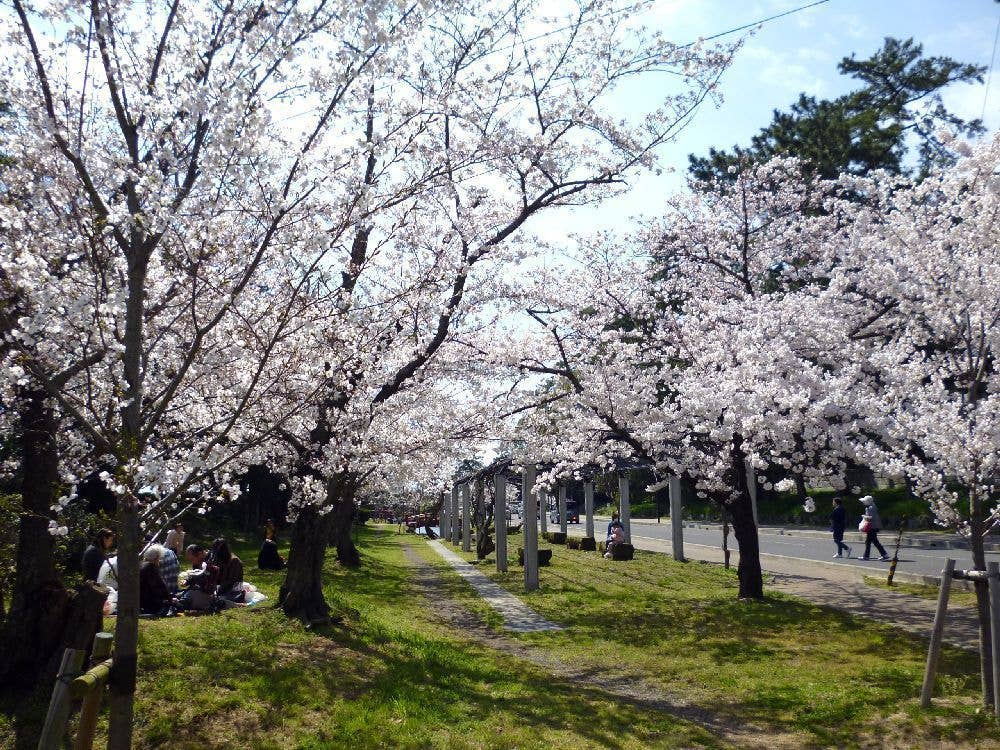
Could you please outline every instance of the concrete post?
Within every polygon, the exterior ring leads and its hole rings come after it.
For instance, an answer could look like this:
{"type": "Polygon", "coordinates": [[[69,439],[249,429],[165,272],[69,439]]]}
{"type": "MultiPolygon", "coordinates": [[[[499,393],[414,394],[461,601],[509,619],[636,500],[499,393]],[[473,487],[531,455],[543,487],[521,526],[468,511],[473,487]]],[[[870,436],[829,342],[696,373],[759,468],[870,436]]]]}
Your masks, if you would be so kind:
{"type": "Polygon", "coordinates": [[[465,483],[461,485],[462,519],[462,550],[465,552],[471,552],[471,518],[470,497],[469,484],[465,483]]]}
{"type": "Polygon", "coordinates": [[[988,580],[990,609],[992,657],[993,699],[994,718],[1000,719],[1000,563],[991,560],[987,564],[988,570],[988,580]]]}
{"type": "Polygon", "coordinates": [[[501,472],[494,476],[495,489],[494,508],[494,519],[496,531],[496,567],[498,572],[506,572],[508,568],[507,563],[507,547],[506,478],[501,472]]]}
{"type": "Polygon", "coordinates": [[[568,530],[567,527],[568,522],[567,517],[567,487],[561,484],[558,488],[558,508],[560,527],[560,532],[566,534],[568,530]]]}
{"type": "Polygon", "coordinates": [[[631,538],[630,517],[630,490],[629,471],[624,471],[619,476],[620,514],[620,520],[623,526],[626,544],[632,544],[631,538]]]}
{"type": "Polygon", "coordinates": [[[461,521],[459,507],[459,494],[458,485],[452,487],[451,496],[452,507],[451,524],[451,530],[452,534],[451,539],[452,544],[459,545],[461,538],[461,521]]]}
{"type": "Polygon", "coordinates": [[[440,538],[446,540],[450,539],[450,514],[451,508],[450,499],[446,493],[442,492],[442,498],[441,511],[439,515],[439,532],[440,538]]]}
{"type": "Polygon", "coordinates": [[[588,481],[584,483],[584,497],[586,521],[585,532],[585,537],[594,538],[595,533],[594,526],[594,485],[592,481],[588,481]]]}
{"type": "Polygon", "coordinates": [[[757,481],[755,471],[749,461],[746,462],[747,485],[751,503],[754,525],[759,527],[758,517],[757,494],[757,481]]]}
{"type": "Polygon", "coordinates": [[[537,500],[539,511],[539,517],[540,529],[542,533],[546,533],[548,530],[548,513],[549,497],[547,492],[541,491],[537,493],[537,500]]]}
{"type": "Polygon", "coordinates": [[[670,513],[672,532],[672,546],[673,560],[684,561],[683,544],[682,499],[682,488],[681,477],[671,476],[668,482],[668,487],[670,506],[670,513]]]}
{"type": "Polygon", "coordinates": [[[526,465],[522,473],[523,529],[524,570],[525,590],[530,592],[539,588],[538,559],[538,533],[536,517],[538,506],[535,490],[536,468],[532,465],[526,465]]]}

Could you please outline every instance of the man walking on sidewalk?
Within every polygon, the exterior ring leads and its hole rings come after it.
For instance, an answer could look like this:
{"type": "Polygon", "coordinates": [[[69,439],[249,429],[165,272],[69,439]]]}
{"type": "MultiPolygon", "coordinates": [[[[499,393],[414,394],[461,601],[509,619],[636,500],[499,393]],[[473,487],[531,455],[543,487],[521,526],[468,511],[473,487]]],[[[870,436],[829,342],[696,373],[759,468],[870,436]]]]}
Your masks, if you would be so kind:
{"type": "Polygon", "coordinates": [[[831,530],[833,534],[833,539],[836,545],[836,551],[835,558],[841,558],[842,552],[846,552],[846,558],[851,558],[851,550],[850,546],[843,542],[846,524],[846,512],[841,498],[837,496],[833,498],[833,510],[830,517],[831,523],[831,530]]]}
{"type": "Polygon", "coordinates": [[[880,518],[873,499],[871,495],[860,498],[860,502],[866,507],[859,530],[866,532],[865,549],[863,560],[869,559],[871,548],[873,544],[881,555],[880,560],[885,561],[889,560],[886,550],[878,540],[878,531],[882,529],[880,518]]]}

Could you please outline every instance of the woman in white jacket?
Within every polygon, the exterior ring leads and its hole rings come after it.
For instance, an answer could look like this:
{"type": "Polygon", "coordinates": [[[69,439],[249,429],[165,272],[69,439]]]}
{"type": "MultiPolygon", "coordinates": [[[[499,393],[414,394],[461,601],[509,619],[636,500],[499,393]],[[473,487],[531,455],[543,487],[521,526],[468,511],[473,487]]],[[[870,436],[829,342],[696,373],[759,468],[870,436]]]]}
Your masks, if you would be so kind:
{"type": "Polygon", "coordinates": [[[878,532],[882,527],[879,514],[873,498],[869,496],[860,498],[860,502],[866,507],[859,529],[866,532],[864,557],[860,558],[868,561],[872,545],[874,545],[881,555],[880,560],[885,561],[890,559],[886,551],[878,539],[878,532]]]}

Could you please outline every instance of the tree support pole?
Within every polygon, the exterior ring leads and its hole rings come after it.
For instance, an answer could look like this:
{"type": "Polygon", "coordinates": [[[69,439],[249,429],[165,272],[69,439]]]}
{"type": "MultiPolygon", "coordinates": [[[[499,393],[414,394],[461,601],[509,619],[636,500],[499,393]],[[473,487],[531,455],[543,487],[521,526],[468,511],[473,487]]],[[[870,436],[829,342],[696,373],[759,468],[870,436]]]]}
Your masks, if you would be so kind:
{"type": "Polygon", "coordinates": [[[920,702],[923,708],[930,707],[935,677],[941,649],[949,595],[956,560],[948,558],[942,573],[942,577],[937,606],[929,648],[920,702]]]}

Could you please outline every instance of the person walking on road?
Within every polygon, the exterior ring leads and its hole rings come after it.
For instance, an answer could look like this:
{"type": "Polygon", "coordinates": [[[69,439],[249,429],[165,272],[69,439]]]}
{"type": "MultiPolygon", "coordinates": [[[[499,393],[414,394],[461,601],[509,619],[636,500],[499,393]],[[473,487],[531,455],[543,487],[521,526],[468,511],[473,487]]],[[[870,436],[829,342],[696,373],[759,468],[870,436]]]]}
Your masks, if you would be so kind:
{"type": "Polygon", "coordinates": [[[880,517],[873,498],[869,495],[860,498],[860,502],[865,506],[865,511],[858,529],[866,534],[864,555],[861,559],[868,560],[870,556],[871,546],[874,545],[880,554],[880,560],[885,561],[890,559],[885,549],[878,539],[878,533],[882,528],[880,517]]]}
{"type": "Polygon", "coordinates": [[[843,542],[844,535],[846,524],[846,512],[841,498],[838,496],[833,498],[833,510],[830,517],[833,539],[836,545],[836,553],[833,557],[838,558],[842,557],[842,552],[846,552],[846,557],[850,558],[852,555],[851,547],[843,542]]]}

